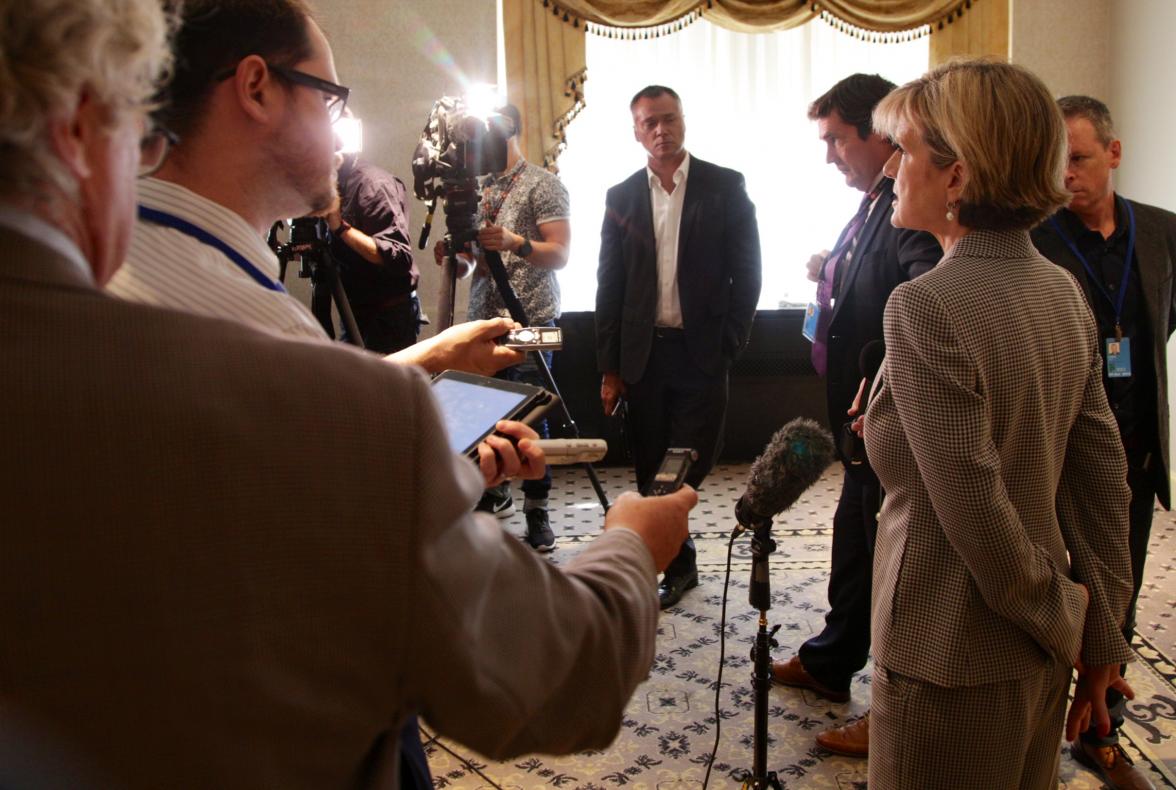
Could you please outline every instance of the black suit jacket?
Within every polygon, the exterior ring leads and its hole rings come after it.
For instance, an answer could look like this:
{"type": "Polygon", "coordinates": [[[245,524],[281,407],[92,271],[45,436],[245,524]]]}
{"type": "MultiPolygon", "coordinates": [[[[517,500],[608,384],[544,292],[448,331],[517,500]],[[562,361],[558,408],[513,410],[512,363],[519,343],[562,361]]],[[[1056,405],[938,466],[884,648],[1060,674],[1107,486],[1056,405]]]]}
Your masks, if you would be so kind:
{"type": "Polygon", "coordinates": [[[942,258],[942,248],[929,233],[895,228],[891,223],[894,202],[893,181],[884,177],[878,200],[861,233],[849,264],[840,274],[840,284],[829,326],[827,344],[827,403],[829,423],[835,437],[840,437],[843,424],[850,419],[846,413],[853,401],[863,376],[858,362],[862,348],[871,341],[883,339],[883,311],[891,293],[896,286],[931,269],[942,258]]]}
{"type": "MultiPolygon", "coordinates": [[[[1176,294],[1174,290],[1173,275],[1176,268],[1176,214],[1163,209],[1130,200],[1136,219],[1136,238],[1135,255],[1151,333],[1153,363],[1155,372],[1158,438],[1162,467],[1156,474],[1157,495],[1165,508],[1170,508],[1170,457],[1167,352],[1168,340],[1176,326],[1176,294]]],[[[1045,222],[1031,232],[1032,241],[1043,256],[1071,272],[1085,292],[1088,303],[1092,303],[1093,296],[1085,269],[1060,237],[1045,222]]]]}
{"type": "MultiPolygon", "coordinates": [[[[677,276],[687,349],[692,359],[704,372],[715,375],[725,371],[747,342],[761,286],[760,244],[754,206],[747,195],[743,174],[691,157],[679,234],[677,276]]],[[[595,315],[598,365],[601,372],[619,371],[624,381],[638,381],[644,373],[652,345],[657,298],[656,249],[647,171],[643,168],[607,192],[599,265],[595,315]]]]}

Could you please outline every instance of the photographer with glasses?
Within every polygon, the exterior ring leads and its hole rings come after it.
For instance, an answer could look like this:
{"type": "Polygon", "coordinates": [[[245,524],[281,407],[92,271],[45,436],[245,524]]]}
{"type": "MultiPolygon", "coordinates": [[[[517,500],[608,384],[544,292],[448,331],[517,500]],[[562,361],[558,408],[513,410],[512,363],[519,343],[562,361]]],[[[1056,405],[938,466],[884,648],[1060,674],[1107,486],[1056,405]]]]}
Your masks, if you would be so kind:
{"type": "MultiPolygon", "coordinates": [[[[139,220],[125,264],[108,286],[110,292],[123,298],[241,322],[289,336],[324,340],[328,337],[309,309],[287,293],[278,279],[278,260],[265,242],[268,229],[280,219],[328,211],[337,197],[333,123],[342,117],[350,90],[338,83],[330,47],[303,2],[240,0],[230,3],[186,2],[183,26],[175,38],[176,68],[155,118],[157,159],[139,182],[139,220]]],[[[506,319],[463,324],[388,357],[393,361],[419,365],[433,373],[452,368],[489,375],[524,358],[493,341],[514,325],[506,319]]]]}

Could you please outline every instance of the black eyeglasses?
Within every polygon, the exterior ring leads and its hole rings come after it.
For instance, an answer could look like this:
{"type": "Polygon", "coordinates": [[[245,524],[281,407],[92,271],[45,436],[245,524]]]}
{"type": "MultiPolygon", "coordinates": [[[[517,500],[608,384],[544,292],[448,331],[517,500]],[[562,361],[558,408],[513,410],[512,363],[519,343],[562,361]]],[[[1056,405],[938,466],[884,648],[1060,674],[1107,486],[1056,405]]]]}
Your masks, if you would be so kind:
{"type": "MultiPolygon", "coordinates": [[[[330,122],[335,123],[343,114],[350,92],[349,88],[314,76],[298,70],[267,63],[267,68],[289,82],[318,90],[324,93],[324,99],[330,122]]],[[[236,65],[227,69],[216,77],[217,82],[227,79],[236,72],[236,65]]]]}
{"type": "Polygon", "coordinates": [[[160,169],[172,147],[179,143],[179,138],[171,131],[161,126],[156,125],[149,129],[140,139],[140,160],[137,175],[140,178],[151,176],[160,169]]]}

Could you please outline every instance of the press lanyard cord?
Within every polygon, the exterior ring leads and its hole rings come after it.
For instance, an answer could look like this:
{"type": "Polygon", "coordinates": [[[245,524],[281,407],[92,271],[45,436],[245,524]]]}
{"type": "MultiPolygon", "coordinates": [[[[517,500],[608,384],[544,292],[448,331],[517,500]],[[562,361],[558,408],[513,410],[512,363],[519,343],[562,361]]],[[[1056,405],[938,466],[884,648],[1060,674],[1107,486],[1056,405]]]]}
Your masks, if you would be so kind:
{"type": "Polygon", "coordinates": [[[1115,319],[1116,333],[1121,336],[1121,321],[1130,275],[1134,251],[1136,232],[1136,226],[1134,214],[1130,201],[1122,200],[1128,214],[1128,240],[1122,280],[1117,298],[1112,297],[1086,258],[1080,251],[1075,243],[1063,230],[1055,215],[1049,220],[1053,230],[1060,237],[1083,266],[1088,275],[1089,279],[1115,310],[1115,319]]]}
{"type": "Polygon", "coordinates": [[[139,205],[137,214],[141,220],[176,230],[220,251],[251,278],[260,285],[269,290],[286,294],[286,290],[282,284],[273,280],[261,271],[243,255],[218,237],[186,220],[166,212],[139,205]]]}

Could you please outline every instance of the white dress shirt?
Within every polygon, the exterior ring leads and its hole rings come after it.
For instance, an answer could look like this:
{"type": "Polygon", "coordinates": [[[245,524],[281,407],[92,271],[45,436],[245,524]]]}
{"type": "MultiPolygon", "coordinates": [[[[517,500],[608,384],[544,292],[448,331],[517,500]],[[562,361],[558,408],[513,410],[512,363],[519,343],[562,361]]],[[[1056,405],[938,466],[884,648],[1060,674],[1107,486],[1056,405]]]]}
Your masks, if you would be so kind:
{"type": "Polygon", "coordinates": [[[658,176],[647,166],[651,201],[652,217],[657,253],[658,294],[655,325],[663,327],[682,328],[683,323],[677,278],[678,248],[683,206],[690,161],[689,152],[673,174],[674,189],[670,193],[664,189],[658,176]]]}
{"type": "MultiPolygon", "coordinates": [[[[131,301],[169,307],[191,313],[227,319],[288,336],[328,339],[326,333],[307,307],[287,293],[270,290],[255,281],[222,252],[178,230],[139,219],[136,225],[126,261],[107,286],[109,293],[131,301]]],[[[236,250],[266,276],[276,281],[279,274],[279,262],[262,237],[238,214],[179,185],[150,177],[139,182],[139,204],[171,214],[198,226],[236,250]]]]}

